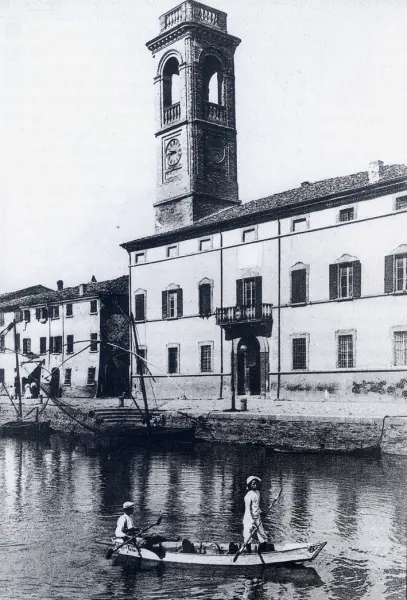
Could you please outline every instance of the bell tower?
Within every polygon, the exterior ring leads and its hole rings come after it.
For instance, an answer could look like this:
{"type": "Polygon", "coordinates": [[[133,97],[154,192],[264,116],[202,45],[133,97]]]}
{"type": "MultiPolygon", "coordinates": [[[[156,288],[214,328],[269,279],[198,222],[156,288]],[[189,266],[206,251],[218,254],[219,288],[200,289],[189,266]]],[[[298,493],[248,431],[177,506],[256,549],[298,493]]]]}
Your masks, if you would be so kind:
{"type": "Polygon", "coordinates": [[[157,193],[155,205],[156,232],[164,232],[193,223],[206,216],[228,207],[239,204],[237,177],[234,53],[241,40],[227,33],[227,17],[225,13],[191,0],[187,0],[160,17],[160,34],[146,44],[156,61],[156,131],[157,157],[157,193]]]}

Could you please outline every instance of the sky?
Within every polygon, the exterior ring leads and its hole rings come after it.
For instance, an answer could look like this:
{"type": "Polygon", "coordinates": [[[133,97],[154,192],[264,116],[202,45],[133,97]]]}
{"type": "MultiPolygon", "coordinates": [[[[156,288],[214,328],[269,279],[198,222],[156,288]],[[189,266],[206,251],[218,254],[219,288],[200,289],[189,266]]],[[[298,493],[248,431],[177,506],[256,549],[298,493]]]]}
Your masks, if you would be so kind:
{"type": "MultiPolygon", "coordinates": [[[[1,229],[0,294],[40,283],[54,289],[59,278],[68,286],[89,281],[93,274],[100,281],[127,273],[128,258],[120,243],[153,233],[155,188],[154,60],[144,44],[159,33],[158,17],[178,4],[172,0],[0,0],[0,217],[1,229]]],[[[228,32],[243,39],[236,53],[236,78],[239,191],[243,202],[295,187],[303,181],[314,181],[368,169],[369,160],[382,159],[386,164],[407,163],[407,38],[405,31],[407,4],[404,0],[213,0],[208,4],[228,13],[228,32]]]]}

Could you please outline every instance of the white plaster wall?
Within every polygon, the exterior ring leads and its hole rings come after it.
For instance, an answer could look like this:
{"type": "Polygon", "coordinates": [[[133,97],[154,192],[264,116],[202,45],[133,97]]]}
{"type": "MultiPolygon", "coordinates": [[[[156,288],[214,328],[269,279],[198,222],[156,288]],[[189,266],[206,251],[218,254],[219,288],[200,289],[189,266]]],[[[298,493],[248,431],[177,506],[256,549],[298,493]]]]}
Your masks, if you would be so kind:
{"type": "MultiPolygon", "coordinates": [[[[46,360],[43,370],[43,378],[55,367],[59,368],[66,359],[60,370],[62,388],[63,387],[65,368],[72,368],[72,380],[71,387],[73,392],[76,388],[89,388],[91,395],[97,386],[87,386],[87,375],[89,367],[96,367],[95,377],[97,382],[100,350],[98,345],[97,353],[86,350],[71,358],[72,355],[66,352],[67,335],[74,335],[74,354],[85,348],[89,343],[90,333],[96,333],[100,341],[100,301],[97,299],[98,309],[97,314],[90,314],[90,298],[73,301],[73,316],[66,318],[66,303],[60,305],[60,317],[56,319],[47,319],[45,323],[36,319],[35,307],[30,307],[31,318],[30,322],[23,321],[16,324],[16,330],[20,335],[20,342],[21,354],[23,349],[23,338],[31,338],[31,351],[38,355],[40,351],[40,337],[47,337],[47,353],[40,356],[46,360]],[[62,353],[49,355],[50,336],[62,336],[62,353]]],[[[5,378],[7,385],[14,383],[15,356],[13,352],[0,353],[0,368],[5,368],[5,378]]],[[[20,355],[20,377],[26,377],[33,369],[36,363],[27,363],[27,359],[20,355]]],[[[6,336],[6,346],[13,349],[13,331],[6,336]]],[[[6,324],[14,319],[14,313],[9,313],[4,316],[6,324]]]]}
{"type": "MultiPolygon", "coordinates": [[[[342,224],[336,223],[341,207],[329,208],[310,214],[310,229],[304,233],[290,234],[291,219],[282,220],[281,257],[281,371],[292,374],[291,334],[309,333],[309,372],[333,371],[348,384],[354,376],[336,369],[337,351],[335,333],[340,330],[356,330],[356,363],[354,371],[389,369],[397,374],[393,364],[392,327],[407,325],[407,299],[405,295],[384,296],[384,257],[401,244],[407,243],[407,212],[394,212],[395,194],[347,205],[355,207],[357,220],[342,224]],[[329,301],[329,264],[336,262],[344,253],[355,256],[362,264],[362,298],[348,301],[329,301]],[[300,261],[309,266],[309,304],[303,307],[290,307],[290,268],[300,261]],[[381,214],[383,218],[361,221],[381,214]]],[[[199,238],[179,242],[179,258],[165,260],[165,246],[147,251],[148,261],[161,261],[132,268],[132,300],[134,304],[134,291],[139,288],[147,290],[147,324],[138,326],[143,345],[148,345],[148,360],[167,370],[167,343],[180,343],[180,358],[181,374],[185,376],[199,374],[199,341],[214,341],[214,373],[220,373],[221,329],[212,317],[206,320],[198,317],[198,282],[205,277],[214,281],[213,308],[221,307],[220,284],[220,238],[218,234],[213,239],[213,252],[197,253],[199,238]],[[183,288],[184,318],[172,321],[161,321],[161,292],[173,282],[183,288]]],[[[268,341],[270,349],[270,372],[277,371],[278,351],[277,345],[278,259],[277,221],[258,224],[258,242],[242,245],[242,228],[223,232],[223,307],[234,306],[236,302],[236,280],[249,275],[261,275],[263,283],[263,303],[273,303],[273,334],[268,341]]],[[[224,375],[230,374],[230,341],[223,340],[224,375]]],[[[311,375],[297,373],[297,377],[309,380],[311,375]]],[[[318,382],[319,375],[314,373],[313,382],[318,382]]]]}

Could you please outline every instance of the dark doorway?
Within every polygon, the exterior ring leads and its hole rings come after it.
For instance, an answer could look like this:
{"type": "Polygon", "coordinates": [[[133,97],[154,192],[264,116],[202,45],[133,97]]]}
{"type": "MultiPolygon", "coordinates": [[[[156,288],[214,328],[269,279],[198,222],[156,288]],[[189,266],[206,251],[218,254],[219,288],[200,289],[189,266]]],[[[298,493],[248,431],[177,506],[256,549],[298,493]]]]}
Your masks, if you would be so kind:
{"type": "Polygon", "coordinates": [[[50,391],[50,396],[56,398],[60,397],[60,373],[59,369],[55,367],[56,368],[52,368],[51,372],[50,391]]]}
{"type": "Polygon", "coordinates": [[[248,338],[242,338],[238,344],[237,353],[237,386],[239,395],[260,395],[260,344],[255,336],[248,338]]]}

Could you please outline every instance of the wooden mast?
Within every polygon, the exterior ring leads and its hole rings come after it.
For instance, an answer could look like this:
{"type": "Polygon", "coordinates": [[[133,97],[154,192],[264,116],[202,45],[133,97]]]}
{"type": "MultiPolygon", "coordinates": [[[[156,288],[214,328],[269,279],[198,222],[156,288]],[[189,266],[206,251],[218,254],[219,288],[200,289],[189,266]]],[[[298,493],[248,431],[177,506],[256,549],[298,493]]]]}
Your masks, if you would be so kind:
{"type": "Polygon", "coordinates": [[[150,417],[148,407],[147,397],[144,378],[144,365],[143,361],[140,357],[139,347],[137,334],[135,324],[133,313],[131,313],[130,316],[134,338],[135,344],[136,357],[137,371],[139,375],[140,379],[140,386],[143,398],[144,405],[145,411],[145,416],[148,435],[151,433],[151,428],[150,417]]]}
{"type": "Polygon", "coordinates": [[[18,396],[18,413],[19,419],[22,419],[22,409],[21,386],[19,364],[18,351],[17,344],[16,321],[14,318],[13,322],[14,344],[15,357],[16,361],[16,366],[15,389],[16,393],[18,396]]]}

